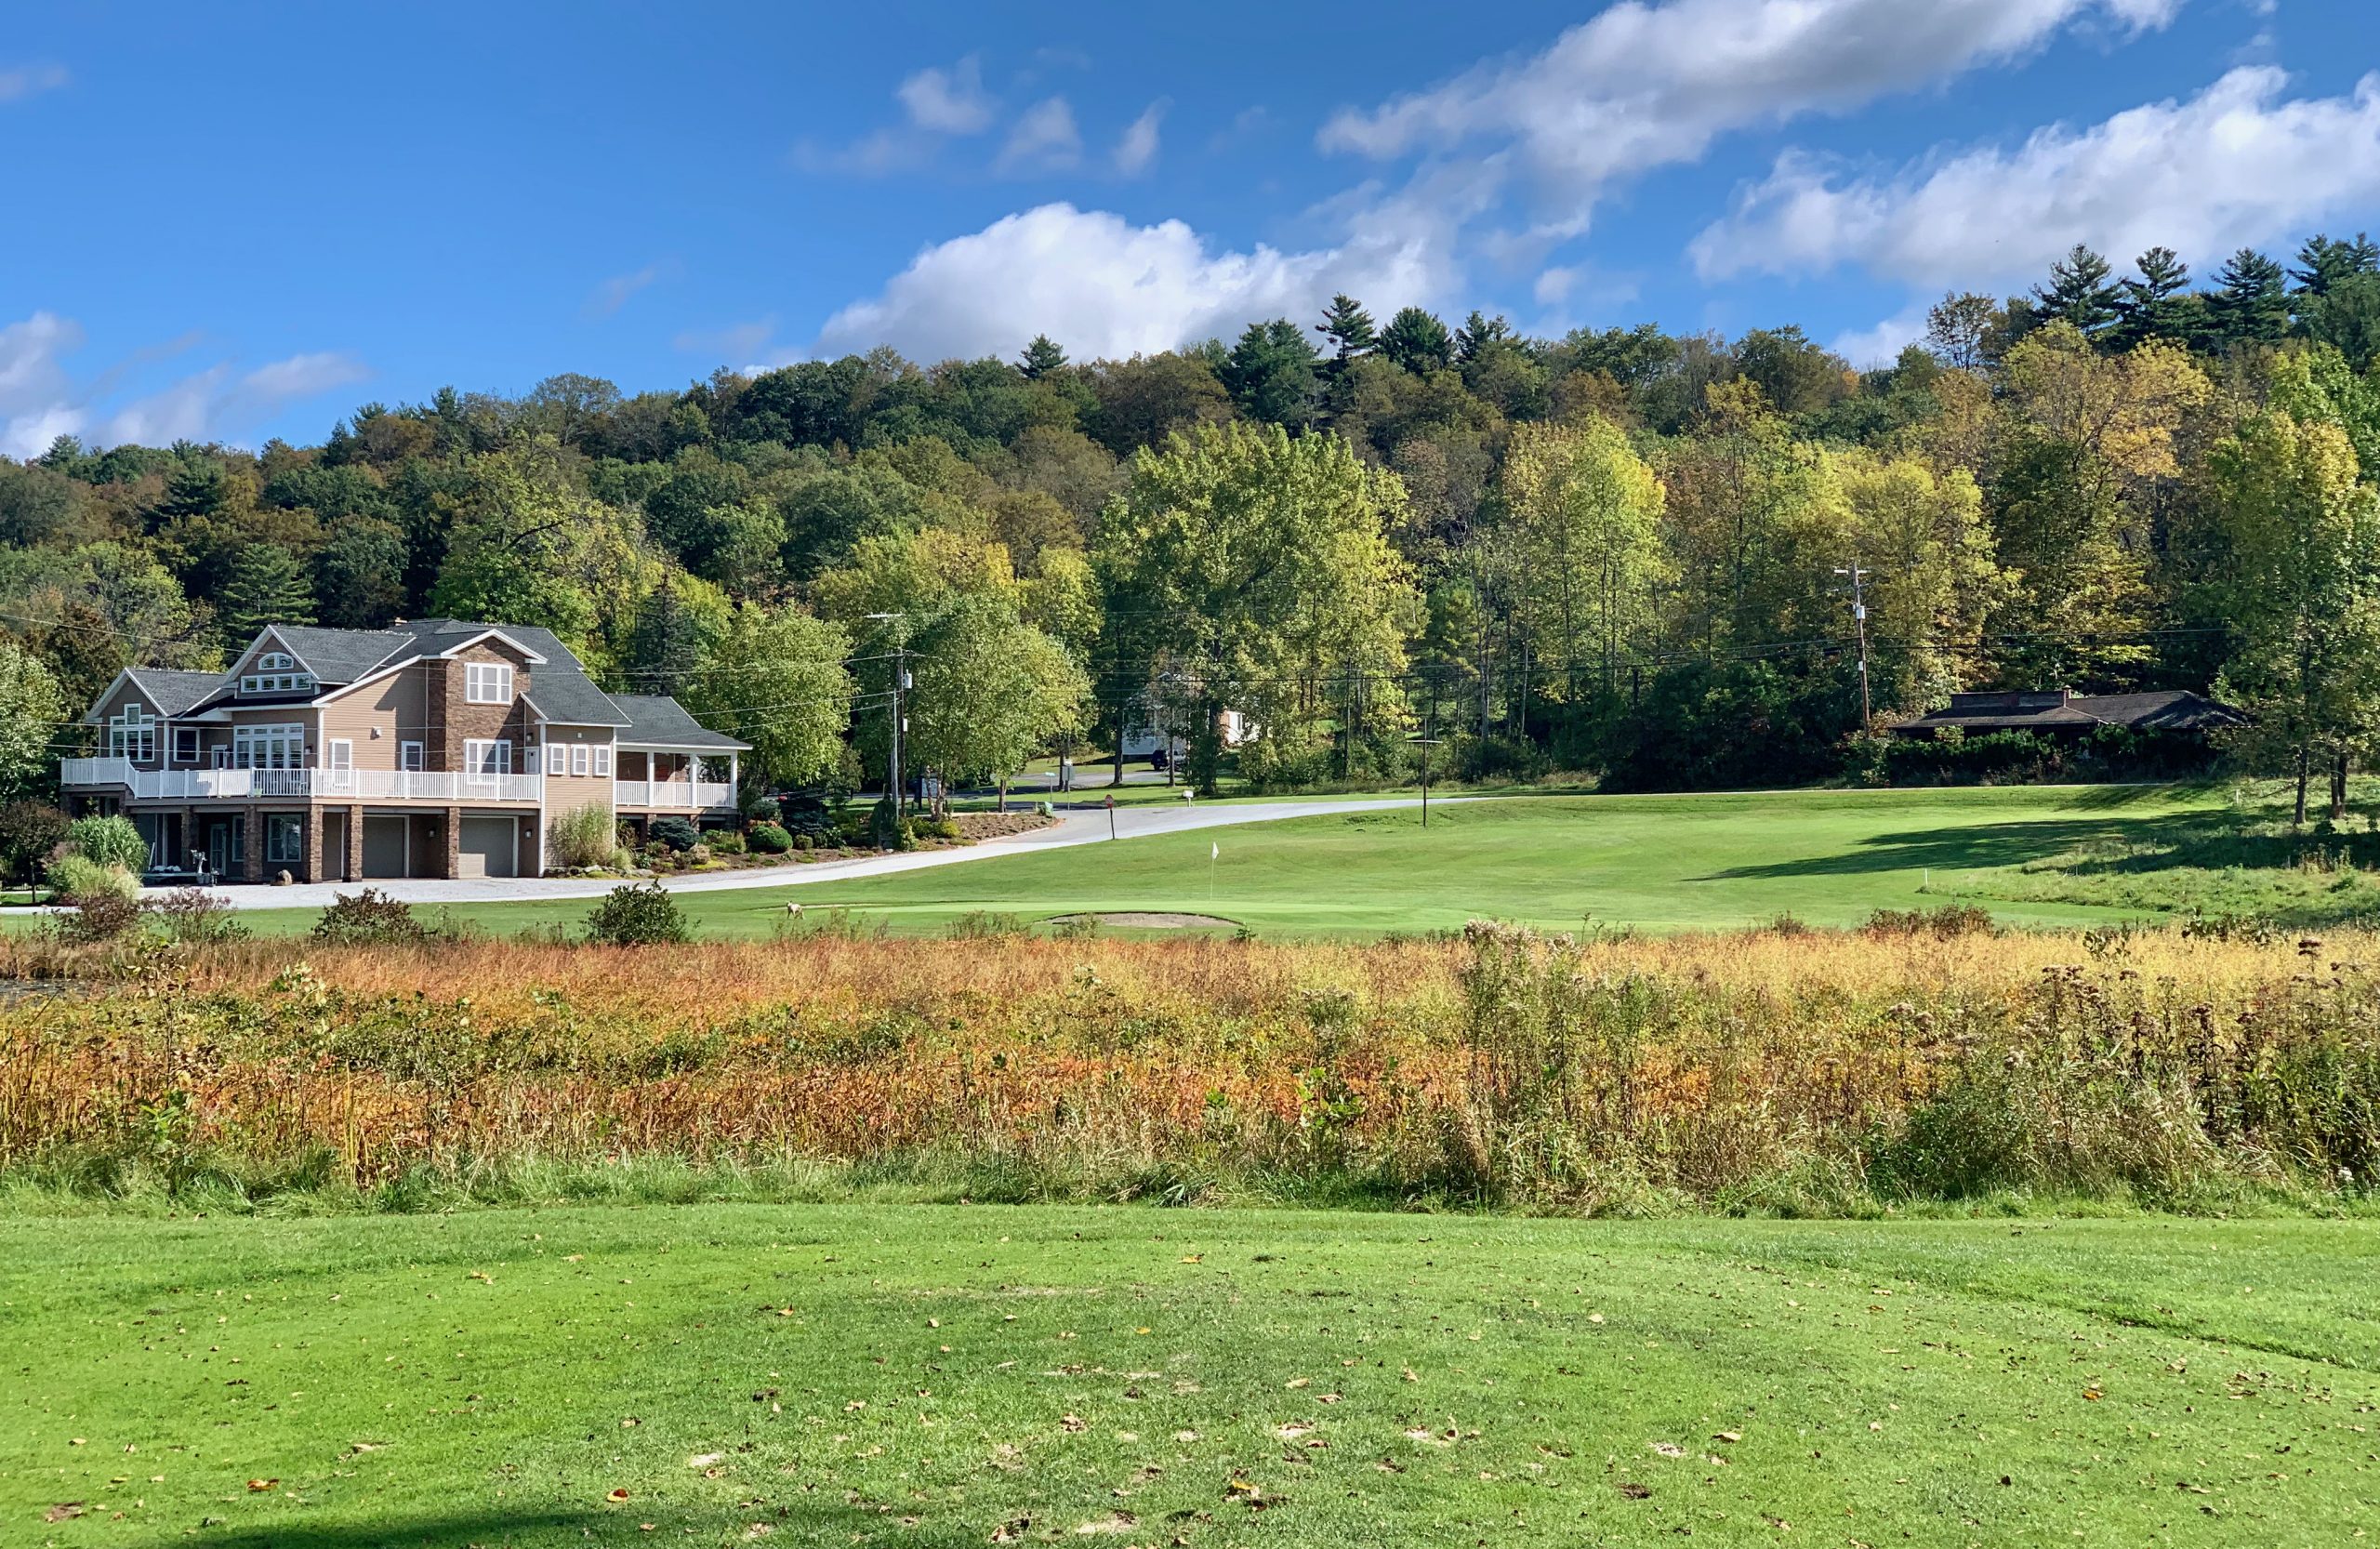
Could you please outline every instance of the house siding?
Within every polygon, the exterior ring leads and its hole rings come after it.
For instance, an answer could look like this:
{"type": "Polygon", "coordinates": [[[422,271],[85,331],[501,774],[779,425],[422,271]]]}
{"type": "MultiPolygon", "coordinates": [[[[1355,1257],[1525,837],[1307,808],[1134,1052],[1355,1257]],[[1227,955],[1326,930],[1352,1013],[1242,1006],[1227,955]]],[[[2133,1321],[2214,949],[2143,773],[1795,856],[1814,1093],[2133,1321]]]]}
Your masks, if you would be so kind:
{"type": "Polygon", "coordinates": [[[411,666],[337,696],[320,708],[321,736],[325,745],[336,738],[351,741],[355,768],[388,771],[399,769],[401,746],[405,740],[430,744],[423,669],[411,666]]]}

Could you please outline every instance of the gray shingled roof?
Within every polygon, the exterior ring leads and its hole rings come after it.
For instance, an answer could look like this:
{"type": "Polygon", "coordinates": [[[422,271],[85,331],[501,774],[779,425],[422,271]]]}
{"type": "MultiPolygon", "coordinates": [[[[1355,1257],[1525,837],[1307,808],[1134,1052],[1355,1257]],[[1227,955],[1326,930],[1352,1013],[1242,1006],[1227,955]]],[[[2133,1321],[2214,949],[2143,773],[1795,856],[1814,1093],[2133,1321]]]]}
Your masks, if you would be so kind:
{"type": "Polygon", "coordinates": [[[2167,690],[2101,695],[2068,695],[2054,692],[1954,695],[1949,707],[1897,724],[1892,729],[1903,735],[1917,735],[1950,727],[1972,731],[2085,729],[2109,724],[2138,730],[2202,731],[2244,724],[2248,719],[2238,709],[2189,691],[2167,690]]]}
{"type": "Polygon", "coordinates": [[[615,695],[610,697],[629,717],[630,726],[618,738],[622,743],[722,750],[748,750],[750,744],[701,727],[675,699],[662,695],[615,695]]]}
{"type": "Polygon", "coordinates": [[[213,672],[149,668],[129,669],[127,675],[163,715],[169,717],[178,715],[201,702],[221,683],[223,675],[213,672]]]}

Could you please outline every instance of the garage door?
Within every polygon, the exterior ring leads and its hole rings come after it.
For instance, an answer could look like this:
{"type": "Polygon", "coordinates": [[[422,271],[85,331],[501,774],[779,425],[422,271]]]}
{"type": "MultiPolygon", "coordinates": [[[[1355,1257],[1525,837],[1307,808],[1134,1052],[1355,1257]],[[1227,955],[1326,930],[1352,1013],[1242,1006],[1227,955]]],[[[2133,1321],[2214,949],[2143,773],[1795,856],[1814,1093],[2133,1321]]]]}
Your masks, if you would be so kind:
{"type": "Polygon", "coordinates": [[[367,815],[364,819],[363,877],[369,879],[390,879],[407,877],[407,818],[403,815],[367,815]]]}
{"type": "Polygon", "coordinates": [[[458,875],[467,878],[515,876],[517,867],[517,820],[510,817],[464,817],[459,833],[458,875]]]}

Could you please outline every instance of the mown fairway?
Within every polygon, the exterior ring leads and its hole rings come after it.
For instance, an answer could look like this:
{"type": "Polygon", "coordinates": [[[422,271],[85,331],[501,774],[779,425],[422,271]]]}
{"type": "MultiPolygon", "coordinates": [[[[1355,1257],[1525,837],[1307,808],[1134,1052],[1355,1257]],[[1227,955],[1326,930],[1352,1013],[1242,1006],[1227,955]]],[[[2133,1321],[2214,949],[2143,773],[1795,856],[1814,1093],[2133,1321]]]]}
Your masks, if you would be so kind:
{"type": "MultiPolygon", "coordinates": [[[[1433,806],[1428,831],[1409,810],[1285,820],[993,858],[873,880],[683,894],[683,907],[704,937],[765,936],[786,923],[786,902],[849,906],[855,919],[899,932],[937,933],[972,911],[1008,915],[1028,924],[1070,912],[1183,911],[1219,916],[1266,934],[1356,936],[1456,927],[1482,916],[1572,930],[1589,916],[1601,924],[1662,931],[1764,924],[1784,913],[1820,925],[1857,925],[1876,909],[1938,907],[1964,874],[2041,859],[2207,809],[2212,798],[2192,789],[2103,787],[1900,791],[1793,791],[1699,796],[1528,798],[1433,806]]],[[[2140,918],[2144,908],[1985,898],[1998,919],[2016,924],[2067,925],[2140,918]]],[[[504,932],[539,924],[577,925],[590,905],[575,901],[456,907],[454,916],[504,932]]],[[[302,930],[313,923],[311,910],[244,915],[258,930],[302,930]]]]}
{"type": "Polygon", "coordinates": [[[1706,1543],[2348,1543],[2379,1516],[2380,1328],[2367,1304],[2380,1238],[2368,1225],[2312,1222],[1585,1223],[1123,1209],[697,1206],[314,1220],[18,1219],[0,1224],[0,1322],[10,1342],[0,1437],[0,1542],[29,1544],[459,1545],[779,1542],[954,1546],[1002,1542],[1236,1544],[1702,1542],[1706,1543]]]}

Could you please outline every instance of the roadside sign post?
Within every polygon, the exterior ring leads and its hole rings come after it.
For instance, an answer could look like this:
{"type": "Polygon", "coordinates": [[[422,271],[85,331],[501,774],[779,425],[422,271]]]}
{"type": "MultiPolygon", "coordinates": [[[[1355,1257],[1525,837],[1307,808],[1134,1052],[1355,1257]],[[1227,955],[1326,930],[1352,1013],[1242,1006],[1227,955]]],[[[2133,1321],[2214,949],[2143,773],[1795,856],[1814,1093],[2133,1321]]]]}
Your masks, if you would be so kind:
{"type": "Polygon", "coordinates": [[[1117,838],[1115,810],[1115,796],[1111,793],[1104,799],[1104,803],[1110,822],[1111,841],[1117,838]]]}

